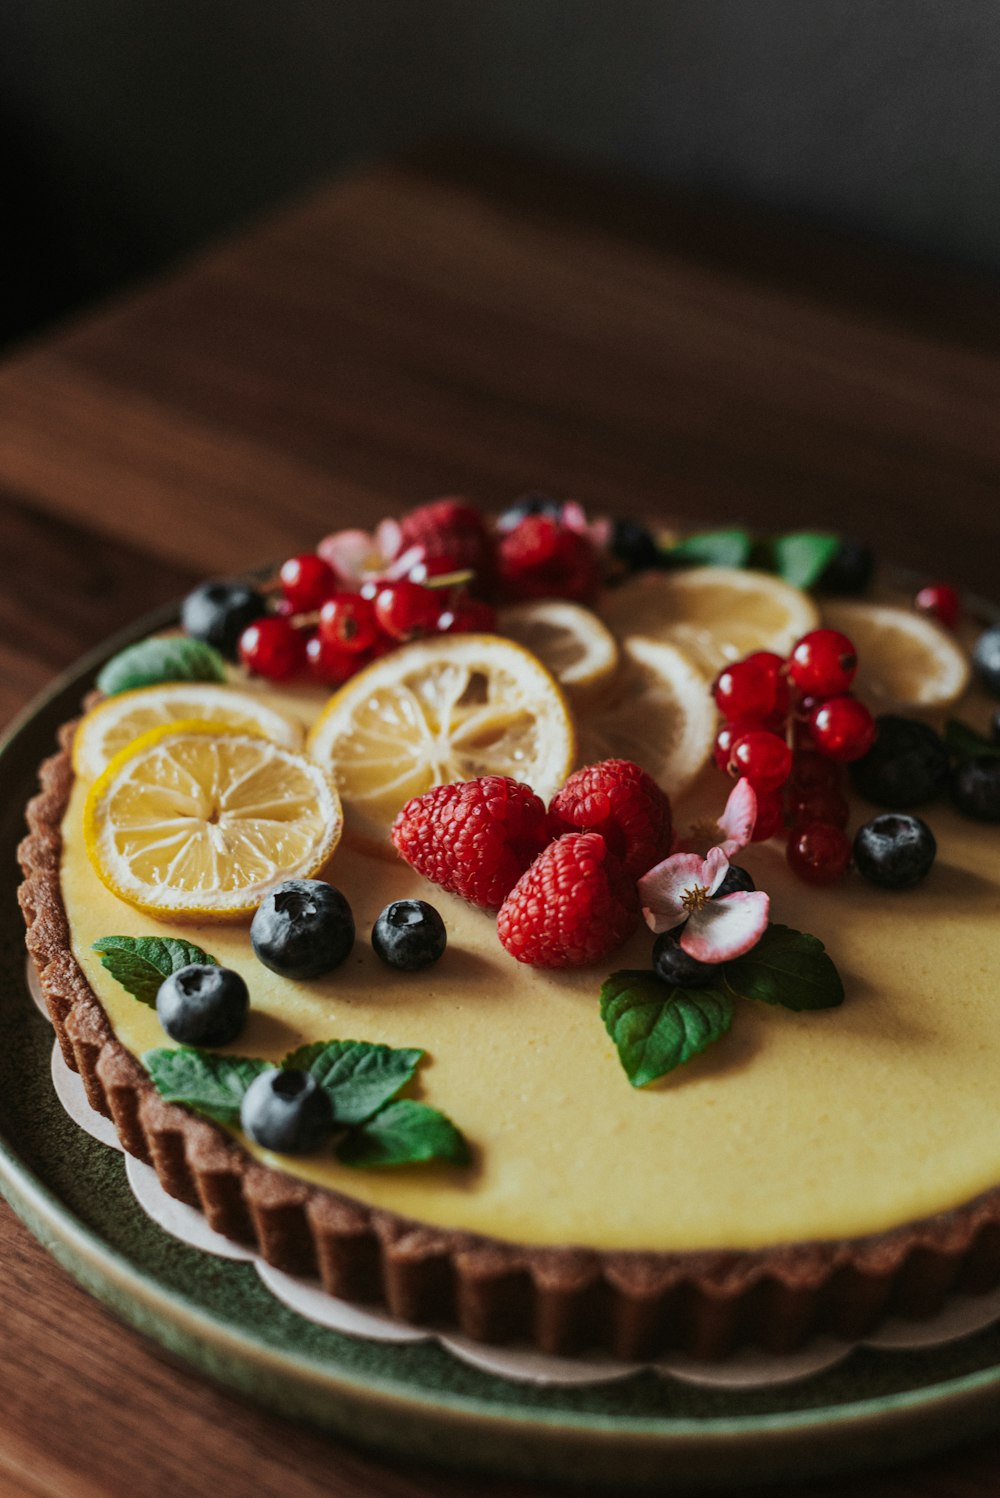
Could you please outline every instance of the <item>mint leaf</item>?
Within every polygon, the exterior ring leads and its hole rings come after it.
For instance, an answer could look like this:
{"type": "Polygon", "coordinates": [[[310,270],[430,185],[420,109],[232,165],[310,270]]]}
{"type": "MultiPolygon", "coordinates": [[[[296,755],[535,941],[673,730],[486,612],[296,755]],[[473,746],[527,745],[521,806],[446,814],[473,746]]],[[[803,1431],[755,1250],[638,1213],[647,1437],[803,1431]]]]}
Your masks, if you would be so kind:
{"type": "Polygon", "coordinates": [[[836,535],[820,532],[794,532],[775,538],[770,545],[772,570],[776,571],[783,580],[800,589],[807,589],[814,586],[840,547],[840,539],[836,535]]]}
{"type": "Polygon", "coordinates": [[[745,567],[750,559],[752,541],[749,532],[743,529],[729,529],[693,534],[667,550],[664,558],[669,564],[685,566],[708,565],[738,567],[745,567]]]}
{"type": "Polygon", "coordinates": [[[217,965],[216,959],[192,943],[177,938],[106,936],[93,943],[93,950],[100,954],[102,966],[138,1001],[155,1008],[157,992],[164,979],[190,963],[217,965]]]}
{"type": "Polygon", "coordinates": [[[397,1093],[413,1076],[424,1052],[418,1049],[395,1049],[385,1045],[349,1040],[335,1041],[305,1045],[286,1057],[281,1066],[310,1071],[330,1097],[336,1123],[348,1125],[364,1123],[397,1093]]]}
{"type": "Polygon", "coordinates": [[[211,645],[192,638],[179,636],[153,637],[125,648],[105,664],[97,678],[98,689],[110,696],[136,688],[172,681],[202,681],[221,682],[226,679],[223,657],[211,645]]]}
{"type": "Polygon", "coordinates": [[[839,1005],[844,999],[843,983],[835,965],[818,938],[782,925],[771,924],[757,944],[744,956],[723,965],[724,984],[732,994],[800,1011],[823,1009],[839,1005]]]}
{"type": "Polygon", "coordinates": [[[272,1068],[272,1063],[245,1057],[231,1056],[184,1047],[154,1049],[145,1053],[142,1059],[158,1092],[168,1101],[185,1104],[194,1110],[221,1123],[238,1124],[241,1103],[250,1084],[261,1073],[272,1068]]]}
{"type": "Polygon", "coordinates": [[[364,1124],[348,1133],[337,1148],[337,1156],[343,1163],[357,1167],[383,1167],[438,1160],[463,1165],[468,1163],[470,1156],[467,1142],[446,1115],[422,1103],[403,1099],[389,1103],[364,1124]]]}
{"type": "Polygon", "coordinates": [[[947,723],[944,736],[949,751],[958,759],[978,758],[982,757],[1000,758],[1000,743],[986,738],[970,727],[957,720],[951,719],[947,723]]]}
{"type": "Polygon", "coordinates": [[[649,970],[622,970],[611,975],[602,986],[600,998],[601,1016],[632,1086],[639,1088],[663,1076],[707,1048],[729,1030],[734,1009],[729,995],[722,986],[690,989],[669,986],[649,970]]]}

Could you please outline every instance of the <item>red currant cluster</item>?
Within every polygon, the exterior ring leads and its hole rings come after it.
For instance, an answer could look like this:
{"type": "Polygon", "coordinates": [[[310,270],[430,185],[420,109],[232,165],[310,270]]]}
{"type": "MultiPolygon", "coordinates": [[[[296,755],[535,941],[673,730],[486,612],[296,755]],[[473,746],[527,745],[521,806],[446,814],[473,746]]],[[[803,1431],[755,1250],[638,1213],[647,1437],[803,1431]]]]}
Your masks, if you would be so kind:
{"type": "Polygon", "coordinates": [[[462,586],[446,586],[446,573],[435,587],[408,578],[365,581],[357,592],[346,589],[328,563],[314,553],[289,558],[279,570],[280,591],[275,609],[247,626],[239,637],[239,657],[249,670],[270,680],[284,681],[305,671],[325,685],[340,685],[367,664],[402,643],[426,635],[461,631],[494,632],[497,615],[490,605],[468,596],[462,586]]]}
{"type": "Polygon", "coordinates": [[[756,652],[722,671],[714,686],[714,699],[725,720],[717,736],[714,754],[717,766],[734,778],[745,777],[758,795],[758,814],[753,836],[759,842],[788,828],[787,858],[799,877],[816,884],[832,883],[847,873],[852,847],[845,831],[849,812],[842,786],[843,765],[862,757],[874,743],[875,724],[867,708],[850,693],[857,668],[857,654],[851,641],[837,630],[817,629],[801,638],[786,661],[772,652],[756,652]]]}

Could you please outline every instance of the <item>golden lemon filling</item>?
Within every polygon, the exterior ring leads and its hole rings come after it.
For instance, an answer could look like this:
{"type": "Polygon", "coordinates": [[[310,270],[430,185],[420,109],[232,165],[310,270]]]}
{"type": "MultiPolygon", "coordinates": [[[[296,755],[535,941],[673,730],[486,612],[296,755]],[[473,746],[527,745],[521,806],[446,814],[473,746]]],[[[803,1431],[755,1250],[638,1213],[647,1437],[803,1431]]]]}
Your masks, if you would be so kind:
{"type": "MultiPolygon", "coordinates": [[[[500,948],[492,918],[427,884],[404,865],[339,845],[327,873],[353,905],[359,938],[345,964],[323,979],[303,984],[273,975],[253,957],[246,926],[162,923],[118,898],[95,874],[84,844],[83,815],[88,785],[76,783],[63,825],[62,886],[75,955],[124,1045],[137,1054],[168,1043],[154,1011],[135,1001],[103,968],[91,944],[108,934],[181,936],[194,942],[246,978],[253,1003],[246,1031],[230,1051],[277,1060],[300,1043],[337,1037],[425,1048],[419,1096],[454,1119],[474,1148],[473,1166],[351,1170],[327,1152],[304,1158],[252,1153],[287,1172],[421,1221],[531,1244],[658,1250],[754,1248],[785,1242],[876,1233],[963,1202],[1000,1183],[1000,1113],[996,1103],[1000,1058],[1000,870],[993,829],[964,821],[942,803],[925,811],[940,850],[926,883],[901,894],[876,889],[856,875],[820,891],[792,876],[779,845],[755,845],[738,857],[771,895],[773,919],[820,936],[840,969],[848,997],[839,1009],[804,1014],[747,1004],[732,1032],[712,1050],[647,1090],[630,1088],[598,1013],[599,984],[611,968],[648,965],[652,937],[644,930],[600,968],[549,973],[520,966],[500,948]],[[438,964],[416,975],[390,971],[373,954],[367,935],[385,903],[408,895],[431,900],[447,922],[449,947],[438,964]]],[[[675,811],[678,827],[721,809],[726,781],[711,771],[675,811]]],[[[280,692],[261,697],[307,718],[316,713],[316,694],[280,692]]],[[[852,827],[875,812],[857,804],[852,827]]]]}

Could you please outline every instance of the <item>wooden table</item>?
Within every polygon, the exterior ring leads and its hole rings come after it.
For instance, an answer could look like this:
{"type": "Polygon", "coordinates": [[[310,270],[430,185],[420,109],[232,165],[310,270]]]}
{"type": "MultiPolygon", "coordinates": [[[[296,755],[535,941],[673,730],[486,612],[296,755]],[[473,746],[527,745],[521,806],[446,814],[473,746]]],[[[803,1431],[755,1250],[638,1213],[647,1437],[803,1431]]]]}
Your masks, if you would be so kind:
{"type": "MultiPolygon", "coordinates": [[[[742,517],[760,531],[802,524],[862,533],[893,558],[996,594],[995,560],[1000,532],[1000,295],[993,284],[735,211],[710,209],[678,194],[652,197],[516,160],[448,147],[362,172],[10,358],[0,370],[0,723],[86,647],[206,573],[235,570],[302,549],[333,526],[369,521],[441,492],[465,492],[492,507],[530,486],[573,495],[602,511],[675,514],[698,526],[742,517]]],[[[524,1495],[566,1490],[403,1469],[283,1422],[175,1368],[91,1301],[0,1206],[0,1487],[14,1498],[176,1498],[176,1494],[270,1495],[524,1495]]],[[[887,1477],[798,1488],[799,1494],[988,1495],[1000,1487],[1000,1439],[887,1477]]]]}

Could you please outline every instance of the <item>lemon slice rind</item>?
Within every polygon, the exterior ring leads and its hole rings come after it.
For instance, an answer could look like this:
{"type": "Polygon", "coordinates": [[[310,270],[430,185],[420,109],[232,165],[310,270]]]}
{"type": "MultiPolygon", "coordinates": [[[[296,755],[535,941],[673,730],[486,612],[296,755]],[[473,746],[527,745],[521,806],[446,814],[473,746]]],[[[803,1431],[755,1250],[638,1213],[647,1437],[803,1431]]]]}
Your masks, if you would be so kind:
{"type": "Polygon", "coordinates": [[[522,645],[536,656],[547,667],[574,704],[592,700],[606,689],[614,676],[619,658],[618,646],[613,634],[593,611],[571,601],[553,599],[521,603],[501,610],[498,622],[500,634],[522,645]]]}

